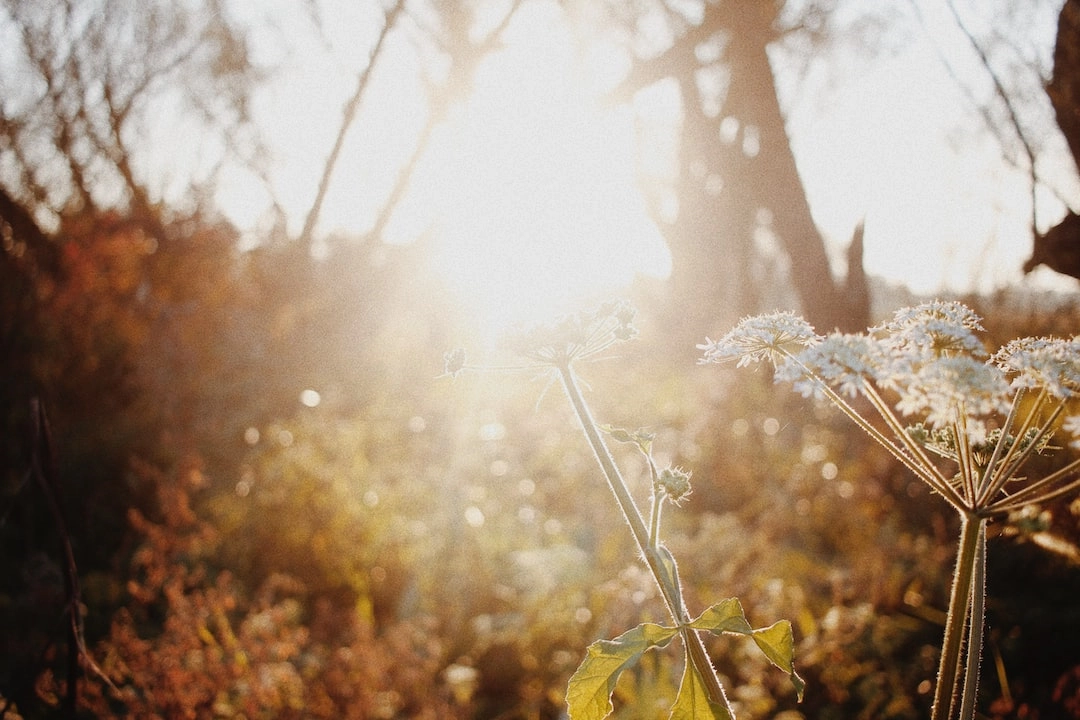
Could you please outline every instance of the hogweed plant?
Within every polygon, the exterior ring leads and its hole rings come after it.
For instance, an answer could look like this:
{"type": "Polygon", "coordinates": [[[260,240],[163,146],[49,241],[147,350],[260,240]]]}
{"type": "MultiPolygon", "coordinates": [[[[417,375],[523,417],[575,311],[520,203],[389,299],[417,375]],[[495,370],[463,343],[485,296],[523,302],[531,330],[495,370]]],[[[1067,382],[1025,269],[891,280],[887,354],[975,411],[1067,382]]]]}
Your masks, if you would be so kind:
{"type": "MultiPolygon", "coordinates": [[[[661,516],[665,503],[679,505],[691,494],[691,473],[677,467],[658,468],[652,453],[653,434],[640,430],[628,430],[597,424],[585,399],[575,366],[636,335],[633,307],[624,302],[610,302],[589,313],[569,315],[552,324],[536,326],[513,334],[507,346],[529,362],[524,368],[549,372],[562,386],[639,551],[657,585],[671,619],[671,624],[643,623],[610,640],[599,640],[588,647],[586,656],[569,680],[566,696],[570,720],[601,720],[613,712],[612,696],[621,673],[636,664],[647,650],[667,647],[678,635],[686,657],[679,691],[670,712],[671,720],[695,720],[703,718],[734,720],[735,713],[709,657],[701,633],[743,635],[751,638],[771,662],[789,675],[801,700],[804,685],[793,666],[794,641],[790,622],[782,620],[759,630],[750,625],[738,598],[725,599],[693,617],[684,600],[676,560],[660,540],[661,516]],[[646,519],[605,443],[604,436],[635,447],[644,457],[651,476],[651,504],[646,519]]],[[[446,355],[446,371],[450,376],[475,367],[467,366],[463,350],[456,350],[446,355]]]]}
{"type": "Polygon", "coordinates": [[[987,522],[1023,511],[1080,489],[1080,458],[1042,476],[1027,473],[1030,458],[1052,450],[1050,443],[1055,432],[1073,436],[1071,447],[1080,447],[1080,419],[1075,402],[1080,391],[1080,339],[1028,338],[1013,340],[990,355],[975,332],[984,330],[979,317],[962,303],[935,301],[900,310],[892,319],[861,334],[818,335],[806,321],[787,311],[747,318],[716,342],[706,339],[703,362],[736,361],[739,366],[768,361],[775,369],[775,380],[791,382],[804,396],[827,399],[957,511],[960,518],[959,540],[931,720],[973,719],[983,640],[987,522]],[[858,396],[868,401],[856,407],[858,396]]]}

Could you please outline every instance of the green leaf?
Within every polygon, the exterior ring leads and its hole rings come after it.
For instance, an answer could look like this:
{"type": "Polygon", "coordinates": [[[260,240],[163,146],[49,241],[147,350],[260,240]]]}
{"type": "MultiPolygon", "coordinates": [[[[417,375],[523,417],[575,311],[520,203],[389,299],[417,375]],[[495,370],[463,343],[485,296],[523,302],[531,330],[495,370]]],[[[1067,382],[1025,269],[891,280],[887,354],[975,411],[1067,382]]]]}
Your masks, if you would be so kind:
{"type": "Polygon", "coordinates": [[[690,623],[690,627],[701,630],[705,630],[717,635],[727,632],[750,635],[754,632],[746,618],[740,601],[736,598],[728,598],[708,608],[696,619],[690,623]]]}
{"type": "Polygon", "coordinates": [[[710,607],[689,625],[696,629],[705,630],[717,635],[725,633],[734,633],[751,636],[757,645],[773,664],[787,673],[801,702],[806,683],[794,670],[794,642],[791,624],[786,620],[781,620],[766,628],[760,629],[752,629],[745,617],[740,601],[736,598],[730,598],[710,607]]]}
{"type": "Polygon", "coordinates": [[[651,623],[644,623],[611,640],[599,640],[588,647],[586,656],[569,681],[566,697],[570,720],[603,720],[614,710],[610,698],[621,672],[636,663],[643,653],[653,647],[665,647],[679,630],[651,623]]]}
{"type": "Polygon", "coordinates": [[[621,443],[631,443],[637,445],[642,452],[648,456],[651,451],[651,444],[656,435],[641,429],[636,429],[632,431],[606,424],[603,424],[598,426],[601,431],[607,434],[614,440],[621,443]]]}
{"type": "Polygon", "coordinates": [[[781,620],[766,628],[754,630],[752,636],[755,642],[774,665],[788,673],[800,701],[801,701],[805,687],[805,682],[795,671],[793,662],[794,654],[794,644],[792,628],[790,622],[786,620],[781,620]]]}
{"type": "Polygon", "coordinates": [[[678,695],[670,713],[669,720],[701,720],[710,718],[714,720],[734,720],[727,708],[711,701],[703,679],[695,666],[687,656],[683,676],[678,695]]]}

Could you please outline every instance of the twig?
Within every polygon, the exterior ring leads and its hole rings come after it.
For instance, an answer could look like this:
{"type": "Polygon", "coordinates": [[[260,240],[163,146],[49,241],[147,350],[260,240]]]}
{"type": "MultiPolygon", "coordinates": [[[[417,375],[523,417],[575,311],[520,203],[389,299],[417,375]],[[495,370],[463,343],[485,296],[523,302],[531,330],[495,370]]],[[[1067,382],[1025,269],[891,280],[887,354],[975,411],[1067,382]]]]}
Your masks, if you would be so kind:
{"type": "Polygon", "coordinates": [[[367,88],[375,65],[385,41],[388,36],[405,4],[405,0],[398,0],[392,8],[387,12],[383,28],[370,55],[369,63],[359,76],[355,92],[343,109],[342,118],[334,144],[324,166],[315,197],[306,218],[299,240],[303,245],[310,242],[321,212],[322,206],[329,188],[330,180],[361,101],[367,88]]]}
{"type": "Polygon", "coordinates": [[[64,555],[63,573],[67,616],[67,685],[62,707],[64,716],[75,718],[78,698],[79,658],[81,632],[80,595],[76,565],[69,534],[60,504],[55,457],[50,426],[41,402],[36,397],[31,400],[32,443],[31,460],[32,472],[43,491],[62,543],[64,555]]]}

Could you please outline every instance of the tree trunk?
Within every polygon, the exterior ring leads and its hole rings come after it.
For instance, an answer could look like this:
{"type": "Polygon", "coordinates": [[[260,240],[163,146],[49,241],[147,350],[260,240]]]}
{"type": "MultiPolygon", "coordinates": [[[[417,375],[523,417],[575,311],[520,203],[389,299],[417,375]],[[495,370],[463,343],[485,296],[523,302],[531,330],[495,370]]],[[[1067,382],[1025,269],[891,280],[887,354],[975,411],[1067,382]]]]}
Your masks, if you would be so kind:
{"type": "MultiPolygon", "coordinates": [[[[752,8],[740,6],[727,14],[728,54],[733,76],[725,111],[730,109],[746,128],[756,128],[759,149],[745,166],[745,174],[735,180],[746,185],[749,201],[771,212],[773,230],[790,261],[790,278],[806,318],[820,331],[865,329],[865,325],[850,325],[852,318],[862,324],[863,308],[851,308],[831,272],[824,241],[815,225],[788,137],[766,48],[773,37],[776,6],[773,2],[758,2],[752,8]]],[[[848,271],[862,272],[861,266],[848,271]]]]}
{"type": "MultiPolygon", "coordinates": [[[[1054,57],[1054,70],[1047,92],[1055,111],[1057,122],[1067,142],[1075,162],[1080,168],[1080,0],[1066,0],[1060,14],[1054,57]]],[[[1080,217],[1070,211],[1060,223],[1043,234],[1034,235],[1032,256],[1023,265],[1027,273],[1039,265],[1044,265],[1060,273],[1080,279],[1080,217]]]]}
{"type": "MultiPolygon", "coordinates": [[[[821,331],[866,329],[870,301],[867,292],[847,293],[831,272],[824,241],[815,226],[787,134],[766,47],[773,41],[778,4],[770,0],[736,4],[730,0],[707,7],[704,22],[687,30],[665,54],[637,63],[621,90],[630,92],[668,76],[678,79],[684,97],[678,218],[664,230],[673,258],[667,314],[669,340],[684,343],[722,332],[743,314],[798,304],[805,317],[821,331]],[[725,39],[723,62],[731,75],[718,112],[706,112],[695,76],[702,66],[694,55],[699,44],[718,37],[725,39]],[[761,252],[754,236],[765,228],[771,231],[790,264],[787,271],[761,252]]],[[[866,289],[859,246],[850,264],[848,286],[866,289]]]]}

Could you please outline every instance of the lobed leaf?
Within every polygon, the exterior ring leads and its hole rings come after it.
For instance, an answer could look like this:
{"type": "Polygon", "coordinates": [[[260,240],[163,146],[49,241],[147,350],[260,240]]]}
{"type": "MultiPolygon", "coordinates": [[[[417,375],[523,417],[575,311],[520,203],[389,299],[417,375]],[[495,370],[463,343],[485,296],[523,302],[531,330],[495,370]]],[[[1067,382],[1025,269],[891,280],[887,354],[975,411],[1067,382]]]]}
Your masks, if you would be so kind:
{"type": "Polygon", "coordinates": [[[671,628],[651,623],[643,623],[612,640],[598,640],[588,647],[586,656],[569,681],[566,698],[570,720],[603,720],[614,710],[610,699],[622,671],[636,663],[643,653],[653,647],[665,647],[678,632],[678,628],[671,628]]]}
{"type": "Polygon", "coordinates": [[[678,695],[669,715],[669,720],[735,720],[727,708],[710,700],[704,681],[694,665],[687,656],[683,676],[678,695]]]}
{"type": "Polygon", "coordinates": [[[794,642],[792,628],[790,622],[786,620],[781,620],[766,628],[754,630],[752,636],[755,642],[773,664],[788,674],[797,693],[797,697],[801,702],[805,687],[805,682],[796,672],[794,668],[794,642]]]}
{"type": "Polygon", "coordinates": [[[699,617],[690,623],[690,627],[700,630],[705,630],[717,635],[727,632],[750,635],[753,631],[745,616],[741,603],[737,598],[729,598],[707,608],[699,617]]]}
{"type": "Polygon", "coordinates": [[[690,623],[690,627],[700,630],[705,630],[714,634],[733,633],[751,636],[759,648],[774,665],[788,674],[800,700],[802,699],[806,683],[794,670],[794,642],[791,624],[786,620],[781,620],[766,628],[753,629],[748,622],[740,602],[737,598],[729,598],[708,608],[695,620],[690,623]]]}
{"type": "Polygon", "coordinates": [[[651,451],[652,442],[655,438],[655,434],[647,432],[643,429],[628,430],[608,424],[603,424],[598,426],[601,431],[607,434],[615,441],[621,443],[628,443],[636,445],[644,454],[649,455],[651,451]]]}

